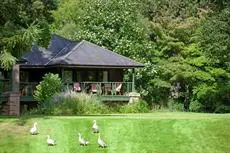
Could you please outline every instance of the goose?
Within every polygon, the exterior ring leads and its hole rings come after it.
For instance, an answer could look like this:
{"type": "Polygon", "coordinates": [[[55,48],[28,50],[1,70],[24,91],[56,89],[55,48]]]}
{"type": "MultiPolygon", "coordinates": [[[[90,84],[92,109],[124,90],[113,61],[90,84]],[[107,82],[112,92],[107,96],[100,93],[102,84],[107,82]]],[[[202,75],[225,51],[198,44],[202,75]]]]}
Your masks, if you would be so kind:
{"type": "Polygon", "coordinates": [[[38,134],[37,127],[37,122],[36,122],[32,125],[34,126],[30,129],[30,133],[33,135],[38,134]]]}
{"type": "Polygon", "coordinates": [[[79,137],[79,141],[80,145],[86,146],[90,143],[89,142],[82,138],[81,134],[79,133],[78,132],[79,137]]]}
{"type": "Polygon", "coordinates": [[[92,127],[93,133],[99,133],[99,128],[96,122],[96,120],[93,121],[93,126],[92,127]]]}
{"type": "Polygon", "coordinates": [[[104,148],[108,147],[107,146],[104,141],[104,140],[101,139],[100,134],[99,132],[98,138],[98,142],[97,140],[99,147],[104,148]]]}
{"type": "Polygon", "coordinates": [[[55,141],[53,139],[52,140],[48,134],[47,139],[47,143],[49,146],[53,146],[56,145],[55,141]]]}

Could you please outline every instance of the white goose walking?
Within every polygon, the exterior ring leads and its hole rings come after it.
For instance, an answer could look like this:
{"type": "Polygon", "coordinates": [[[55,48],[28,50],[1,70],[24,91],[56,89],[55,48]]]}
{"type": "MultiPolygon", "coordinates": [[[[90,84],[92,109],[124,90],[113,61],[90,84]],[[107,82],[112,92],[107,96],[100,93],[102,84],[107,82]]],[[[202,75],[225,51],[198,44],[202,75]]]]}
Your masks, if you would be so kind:
{"type": "Polygon", "coordinates": [[[98,143],[99,147],[104,148],[108,147],[107,146],[104,141],[104,140],[101,139],[100,134],[99,132],[98,139],[98,143]]]}
{"type": "Polygon", "coordinates": [[[90,143],[87,141],[83,138],[82,137],[80,133],[78,133],[79,137],[79,141],[80,145],[86,146],[90,143]]]}
{"type": "Polygon", "coordinates": [[[47,139],[47,143],[49,146],[53,146],[56,145],[55,141],[53,139],[52,140],[48,134],[47,139]]]}
{"type": "Polygon", "coordinates": [[[96,120],[93,120],[93,126],[92,127],[93,133],[99,133],[99,128],[96,122],[96,120]]]}
{"type": "Polygon", "coordinates": [[[34,135],[37,134],[38,134],[37,123],[36,121],[33,125],[33,126],[30,130],[30,134],[34,135]]]}

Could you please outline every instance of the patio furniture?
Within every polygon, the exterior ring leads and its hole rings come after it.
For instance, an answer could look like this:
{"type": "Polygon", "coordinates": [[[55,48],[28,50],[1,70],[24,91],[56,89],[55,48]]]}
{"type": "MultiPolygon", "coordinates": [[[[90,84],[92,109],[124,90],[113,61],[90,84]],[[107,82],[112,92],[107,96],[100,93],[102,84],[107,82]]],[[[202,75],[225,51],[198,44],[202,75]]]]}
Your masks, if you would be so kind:
{"type": "Polygon", "coordinates": [[[121,95],[122,83],[117,83],[116,90],[115,88],[116,92],[117,93],[120,95],[121,95]]]}
{"type": "Polygon", "coordinates": [[[92,83],[91,86],[91,92],[93,93],[97,93],[98,92],[97,88],[97,84],[92,83]]]}
{"type": "Polygon", "coordinates": [[[80,83],[76,82],[75,84],[74,82],[73,89],[75,91],[80,92],[81,90],[81,88],[80,83]]]}

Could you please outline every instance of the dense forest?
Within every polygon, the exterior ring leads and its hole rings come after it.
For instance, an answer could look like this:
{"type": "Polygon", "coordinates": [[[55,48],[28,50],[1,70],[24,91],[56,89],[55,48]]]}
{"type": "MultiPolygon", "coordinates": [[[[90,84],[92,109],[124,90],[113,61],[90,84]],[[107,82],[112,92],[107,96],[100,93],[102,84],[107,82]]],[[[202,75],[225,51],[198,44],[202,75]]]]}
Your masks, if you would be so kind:
{"type": "Polygon", "coordinates": [[[46,47],[51,37],[51,33],[56,33],[68,38],[75,40],[87,40],[129,57],[146,65],[145,68],[136,70],[136,88],[152,108],[163,108],[167,107],[184,111],[207,112],[230,112],[230,2],[227,0],[0,0],[0,67],[9,70],[21,55],[28,51],[33,43],[46,47]]]}

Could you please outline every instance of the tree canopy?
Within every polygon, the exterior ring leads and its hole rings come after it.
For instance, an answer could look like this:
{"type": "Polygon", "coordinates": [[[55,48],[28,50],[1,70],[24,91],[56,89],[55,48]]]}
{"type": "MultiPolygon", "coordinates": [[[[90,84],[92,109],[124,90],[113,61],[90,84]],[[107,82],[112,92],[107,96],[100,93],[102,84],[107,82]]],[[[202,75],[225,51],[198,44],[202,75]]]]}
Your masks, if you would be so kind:
{"type": "Polygon", "coordinates": [[[56,8],[56,0],[33,0],[29,1],[15,0],[2,0],[0,3],[0,54],[1,52],[0,61],[1,62],[0,66],[6,69],[10,69],[15,62],[17,57],[21,57],[20,56],[31,48],[32,42],[36,42],[42,45],[46,45],[49,40],[50,35],[49,32],[49,23],[52,23],[53,18],[50,11],[56,8]]]}

